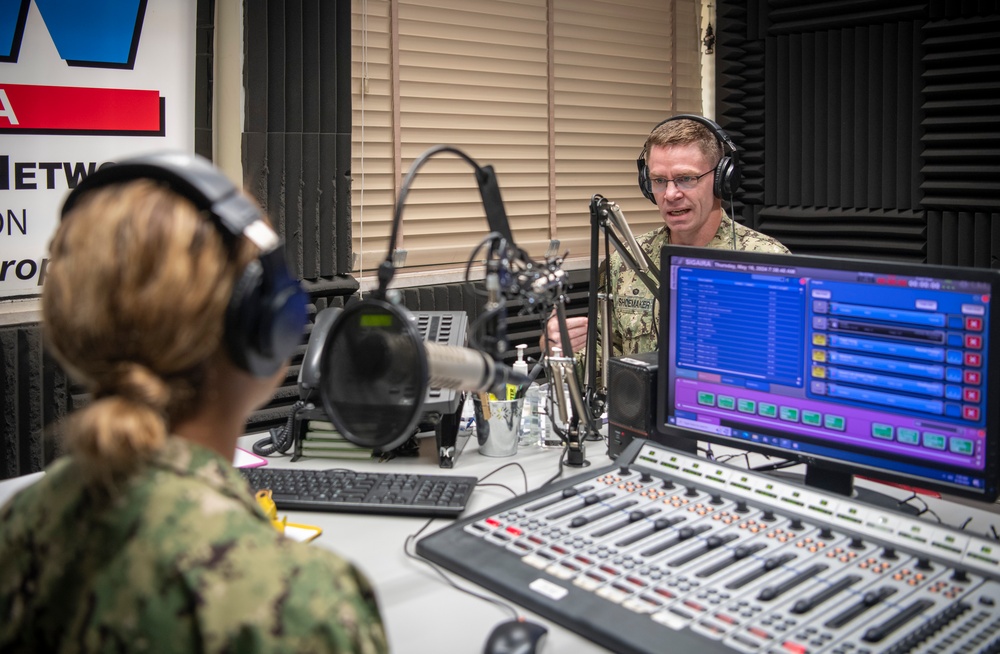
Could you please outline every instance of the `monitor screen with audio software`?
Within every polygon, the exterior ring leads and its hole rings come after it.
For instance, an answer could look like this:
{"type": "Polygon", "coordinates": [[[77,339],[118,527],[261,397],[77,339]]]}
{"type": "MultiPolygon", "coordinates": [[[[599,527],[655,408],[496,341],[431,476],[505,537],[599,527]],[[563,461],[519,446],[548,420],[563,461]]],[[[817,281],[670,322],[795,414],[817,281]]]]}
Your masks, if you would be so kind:
{"type": "Polygon", "coordinates": [[[689,437],[807,464],[806,482],[840,493],[851,493],[854,475],[989,501],[996,499],[998,483],[1000,317],[995,309],[1000,273],[991,270],[668,246],[662,252],[658,366],[657,433],[662,437],[689,437]]]}

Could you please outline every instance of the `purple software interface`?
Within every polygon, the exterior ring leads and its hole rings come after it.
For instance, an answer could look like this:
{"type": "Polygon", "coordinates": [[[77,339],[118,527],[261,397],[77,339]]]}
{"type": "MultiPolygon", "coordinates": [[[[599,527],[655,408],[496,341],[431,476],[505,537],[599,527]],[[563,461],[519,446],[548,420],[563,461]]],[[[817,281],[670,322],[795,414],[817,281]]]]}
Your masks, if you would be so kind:
{"type": "Polygon", "coordinates": [[[997,493],[998,407],[990,408],[988,389],[997,383],[990,354],[997,346],[990,298],[999,280],[995,271],[828,258],[765,254],[667,246],[662,256],[658,418],[660,431],[774,454],[839,474],[857,474],[991,500],[997,493]]]}

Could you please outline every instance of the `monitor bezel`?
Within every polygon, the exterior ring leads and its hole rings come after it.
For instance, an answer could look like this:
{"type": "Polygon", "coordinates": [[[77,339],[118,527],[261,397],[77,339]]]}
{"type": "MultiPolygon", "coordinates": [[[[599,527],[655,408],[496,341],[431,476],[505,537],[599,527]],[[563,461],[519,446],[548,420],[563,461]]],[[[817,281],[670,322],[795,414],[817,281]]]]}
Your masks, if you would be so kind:
{"type": "Polygon", "coordinates": [[[989,284],[991,300],[988,311],[990,331],[986,333],[988,358],[985,374],[987,392],[996,395],[1000,382],[1000,290],[1000,271],[989,269],[823,256],[726,250],[674,245],[665,245],[661,251],[660,268],[660,305],[658,309],[658,390],[656,399],[654,439],[687,438],[805,464],[813,476],[826,470],[833,474],[859,476],[883,482],[987,502],[996,500],[1000,483],[1000,402],[986,402],[986,466],[982,473],[985,482],[982,490],[955,485],[819,455],[792,451],[771,445],[703,432],[667,423],[667,400],[672,396],[668,378],[672,353],[670,348],[669,323],[672,294],[670,275],[674,258],[696,258],[789,267],[854,270],[881,274],[951,278],[989,284]]]}

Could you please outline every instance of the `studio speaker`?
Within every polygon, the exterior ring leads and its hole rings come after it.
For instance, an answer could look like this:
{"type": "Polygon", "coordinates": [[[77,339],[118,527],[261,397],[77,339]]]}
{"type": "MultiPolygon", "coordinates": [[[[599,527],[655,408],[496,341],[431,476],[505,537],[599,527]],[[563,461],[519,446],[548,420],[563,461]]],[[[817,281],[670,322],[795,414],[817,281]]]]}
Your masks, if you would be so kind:
{"type": "Polygon", "coordinates": [[[674,449],[695,454],[698,442],[692,439],[660,437],[655,433],[658,362],[658,353],[652,352],[609,359],[608,368],[608,421],[609,457],[616,458],[636,438],[650,439],[674,449]]]}

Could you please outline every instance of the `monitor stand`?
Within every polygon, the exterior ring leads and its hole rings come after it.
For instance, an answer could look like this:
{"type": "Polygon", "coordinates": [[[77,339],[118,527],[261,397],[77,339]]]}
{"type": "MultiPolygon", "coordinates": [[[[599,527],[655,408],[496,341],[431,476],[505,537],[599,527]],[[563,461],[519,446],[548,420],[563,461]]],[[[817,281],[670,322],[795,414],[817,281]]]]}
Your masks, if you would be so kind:
{"type": "Polygon", "coordinates": [[[782,471],[769,471],[764,474],[797,482],[811,488],[817,489],[836,496],[846,497],[884,508],[910,515],[920,515],[920,509],[908,503],[904,503],[891,496],[874,489],[856,485],[854,475],[850,473],[835,471],[806,463],[806,472],[804,476],[798,473],[782,471]]]}

